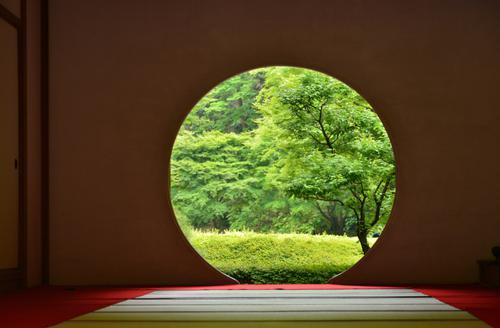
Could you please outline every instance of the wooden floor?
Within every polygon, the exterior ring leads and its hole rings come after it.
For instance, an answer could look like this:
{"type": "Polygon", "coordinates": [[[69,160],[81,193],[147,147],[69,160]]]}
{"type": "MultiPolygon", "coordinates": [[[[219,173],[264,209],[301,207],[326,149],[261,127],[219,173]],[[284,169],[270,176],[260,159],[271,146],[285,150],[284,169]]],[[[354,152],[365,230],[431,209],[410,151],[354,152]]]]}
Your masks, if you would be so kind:
{"type": "Polygon", "coordinates": [[[488,327],[467,312],[459,310],[436,299],[410,289],[361,289],[347,290],[204,290],[182,291],[156,291],[140,297],[122,302],[76,318],[56,326],[65,328],[76,327],[200,327],[249,327],[311,327],[428,327],[488,327]]]}

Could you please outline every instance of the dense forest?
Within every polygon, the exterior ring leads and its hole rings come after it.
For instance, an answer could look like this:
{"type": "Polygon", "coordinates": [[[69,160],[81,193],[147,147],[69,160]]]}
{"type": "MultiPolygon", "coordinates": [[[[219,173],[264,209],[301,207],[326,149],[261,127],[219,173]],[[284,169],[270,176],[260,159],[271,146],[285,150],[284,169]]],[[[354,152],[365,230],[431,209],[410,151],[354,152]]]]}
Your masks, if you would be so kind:
{"type": "Polygon", "coordinates": [[[246,72],[224,81],[202,98],[187,117],[176,140],[171,161],[171,180],[172,202],[181,224],[188,225],[200,230],[273,232],[278,233],[301,233],[357,236],[364,253],[370,248],[367,237],[383,228],[391,209],[395,190],[395,167],[391,145],[383,125],[369,104],[355,91],[340,81],[318,72],[294,67],[269,67],[246,72]]]}

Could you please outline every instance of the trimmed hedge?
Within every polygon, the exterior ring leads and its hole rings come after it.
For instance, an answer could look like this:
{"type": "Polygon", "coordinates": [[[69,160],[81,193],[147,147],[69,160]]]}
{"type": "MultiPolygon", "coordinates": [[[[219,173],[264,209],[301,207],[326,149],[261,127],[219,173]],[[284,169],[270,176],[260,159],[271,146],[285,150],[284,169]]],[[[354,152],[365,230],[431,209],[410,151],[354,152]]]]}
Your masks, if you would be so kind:
{"type": "Polygon", "coordinates": [[[363,255],[359,244],[356,238],[340,236],[296,234],[262,234],[251,232],[227,232],[223,234],[194,231],[190,237],[190,241],[200,254],[210,263],[223,272],[243,283],[269,284],[288,283],[294,284],[311,283],[325,283],[333,276],[349,268],[359,260],[363,255]]]}

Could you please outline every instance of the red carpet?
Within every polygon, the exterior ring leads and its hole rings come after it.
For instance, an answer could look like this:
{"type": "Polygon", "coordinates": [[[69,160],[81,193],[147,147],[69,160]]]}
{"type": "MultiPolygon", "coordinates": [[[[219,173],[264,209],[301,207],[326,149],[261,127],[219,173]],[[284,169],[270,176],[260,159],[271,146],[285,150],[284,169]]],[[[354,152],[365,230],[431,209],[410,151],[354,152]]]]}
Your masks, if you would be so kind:
{"type": "MultiPolygon", "coordinates": [[[[204,289],[249,289],[253,290],[264,289],[347,289],[370,288],[384,288],[379,287],[330,285],[239,285],[200,287],[119,288],[79,288],[71,289],[55,287],[41,287],[0,295],[0,327],[47,327],[86,313],[91,312],[103,307],[148,293],[154,290],[167,290],[172,289],[181,290],[204,289]]],[[[428,286],[424,287],[412,287],[416,290],[426,294],[458,308],[469,312],[493,327],[500,327],[500,290],[489,289],[473,286],[433,287],[428,286]]]]}
{"type": "Polygon", "coordinates": [[[470,313],[493,327],[500,327],[500,289],[488,289],[475,286],[435,287],[412,287],[416,290],[433,297],[443,302],[470,313]]]}

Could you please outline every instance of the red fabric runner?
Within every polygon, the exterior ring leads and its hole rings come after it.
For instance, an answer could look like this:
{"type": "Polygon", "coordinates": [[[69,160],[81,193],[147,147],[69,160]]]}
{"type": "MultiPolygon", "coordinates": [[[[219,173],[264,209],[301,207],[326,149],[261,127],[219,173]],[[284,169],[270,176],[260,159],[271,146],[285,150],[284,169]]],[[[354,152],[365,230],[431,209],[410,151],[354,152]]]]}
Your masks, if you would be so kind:
{"type": "MultiPolygon", "coordinates": [[[[39,287],[0,295],[0,327],[47,327],[122,301],[149,293],[156,290],[244,289],[253,290],[278,289],[351,289],[378,288],[396,288],[387,286],[355,286],[319,284],[315,285],[238,285],[216,286],[140,288],[87,287],[77,288],[47,287],[39,287]]],[[[404,288],[411,288],[436,298],[448,304],[469,312],[493,327],[500,327],[500,289],[487,289],[476,286],[408,286],[404,288]]]]}

